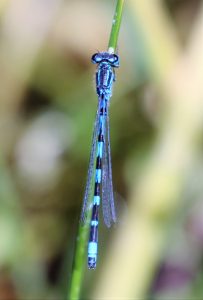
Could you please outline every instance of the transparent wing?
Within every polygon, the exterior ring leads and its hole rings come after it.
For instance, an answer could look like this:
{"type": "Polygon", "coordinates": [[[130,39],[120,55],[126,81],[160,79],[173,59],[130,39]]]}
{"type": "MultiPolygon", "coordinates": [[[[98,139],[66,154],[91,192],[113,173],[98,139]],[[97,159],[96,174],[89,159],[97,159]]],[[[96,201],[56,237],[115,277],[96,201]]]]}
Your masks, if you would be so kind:
{"type": "Polygon", "coordinates": [[[106,104],[106,117],[104,129],[104,144],[103,151],[102,172],[102,203],[103,215],[104,221],[107,227],[111,226],[112,222],[116,222],[116,215],[114,201],[113,189],[112,178],[111,157],[110,146],[110,138],[109,125],[109,121],[108,104],[106,104]]]}
{"type": "Polygon", "coordinates": [[[96,157],[97,140],[99,124],[99,115],[100,107],[98,104],[98,106],[95,119],[93,133],[92,139],[92,143],[90,155],[88,170],[86,188],[85,186],[85,191],[83,199],[83,204],[81,214],[81,222],[84,223],[85,223],[87,215],[87,211],[91,208],[91,198],[93,185],[94,177],[94,173],[96,157]]]}
{"type": "Polygon", "coordinates": [[[104,142],[103,151],[102,170],[102,206],[104,223],[105,223],[108,228],[109,226],[110,228],[112,219],[111,216],[111,212],[110,207],[108,189],[109,189],[109,185],[108,181],[109,179],[108,172],[109,174],[108,167],[108,161],[107,142],[107,134],[106,136],[107,126],[106,121],[105,119],[104,126],[104,142]]]}
{"type": "Polygon", "coordinates": [[[114,199],[113,187],[112,178],[112,173],[111,156],[110,138],[110,134],[109,117],[109,111],[107,107],[107,144],[108,162],[108,168],[109,174],[108,172],[109,180],[109,199],[111,210],[111,214],[112,220],[115,224],[116,220],[116,213],[114,199]]]}

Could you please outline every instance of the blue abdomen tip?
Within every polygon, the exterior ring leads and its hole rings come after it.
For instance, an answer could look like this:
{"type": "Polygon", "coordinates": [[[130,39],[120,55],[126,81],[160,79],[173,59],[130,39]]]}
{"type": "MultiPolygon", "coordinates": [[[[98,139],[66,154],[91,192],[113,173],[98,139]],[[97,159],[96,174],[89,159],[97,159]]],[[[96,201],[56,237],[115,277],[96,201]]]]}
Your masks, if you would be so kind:
{"type": "Polygon", "coordinates": [[[96,259],[94,258],[88,258],[88,268],[91,269],[95,269],[96,267],[96,259]]]}

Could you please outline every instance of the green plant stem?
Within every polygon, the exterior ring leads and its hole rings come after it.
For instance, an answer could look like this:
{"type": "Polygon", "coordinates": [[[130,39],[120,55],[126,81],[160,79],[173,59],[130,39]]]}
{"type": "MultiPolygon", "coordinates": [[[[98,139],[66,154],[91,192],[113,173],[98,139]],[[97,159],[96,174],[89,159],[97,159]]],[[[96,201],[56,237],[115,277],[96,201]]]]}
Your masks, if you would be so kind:
{"type": "MultiPolygon", "coordinates": [[[[80,223],[78,231],[77,240],[75,254],[73,266],[72,275],[70,286],[70,289],[68,295],[68,300],[75,300],[79,299],[83,276],[84,267],[86,260],[86,246],[88,241],[89,233],[89,227],[91,215],[91,209],[90,209],[87,216],[86,223],[85,225],[81,224],[80,223]]],[[[117,0],[117,3],[113,19],[112,27],[109,42],[108,47],[112,53],[114,52],[117,46],[118,37],[121,21],[123,6],[124,0],[117,0]]]]}
{"type": "Polygon", "coordinates": [[[80,224],[79,227],[78,232],[78,236],[76,246],[75,256],[74,261],[72,275],[70,287],[70,291],[67,299],[73,300],[79,299],[80,295],[81,286],[83,277],[84,262],[86,259],[86,246],[88,238],[89,232],[89,223],[88,221],[86,225],[84,225],[80,224]]]}
{"type": "MultiPolygon", "coordinates": [[[[67,300],[76,300],[80,298],[80,293],[82,284],[85,261],[87,264],[86,250],[89,236],[90,224],[91,219],[92,211],[90,200],[93,198],[89,197],[88,201],[87,206],[90,207],[86,215],[86,218],[85,223],[80,222],[79,224],[77,236],[76,246],[74,259],[72,273],[71,281],[70,285],[70,289],[67,300]]],[[[93,187],[89,195],[93,195],[93,187]]],[[[95,173],[92,175],[95,176],[95,173]]]]}
{"type": "Polygon", "coordinates": [[[122,16],[124,0],[118,0],[117,3],[113,19],[111,31],[109,41],[108,48],[112,51],[110,52],[115,52],[116,48],[117,48],[117,44],[120,27],[122,16]]]}

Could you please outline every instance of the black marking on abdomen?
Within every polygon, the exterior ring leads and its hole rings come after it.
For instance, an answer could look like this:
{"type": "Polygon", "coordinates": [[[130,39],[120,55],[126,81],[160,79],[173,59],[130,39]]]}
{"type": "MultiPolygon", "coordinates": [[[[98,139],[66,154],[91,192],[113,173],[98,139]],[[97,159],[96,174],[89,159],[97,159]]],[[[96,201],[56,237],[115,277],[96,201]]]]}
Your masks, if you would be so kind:
{"type": "Polygon", "coordinates": [[[101,183],[95,182],[94,195],[95,196],[100,196],[100,187],[101,183]]]}
{"type": "Polygon", "coordinates": [[[92,220],[97,221],[98,221],[99,209],[99,205],[95,204],[94,204],[92,210],[92,220]]]}
{"type": "Polygon", "coordinates": [[[97,242],[98,240],[98,224],[97,226],[93,225],[91,225],[90,232],[89,241],[92,242],[97,242]]]}
{"type": "Polygon", "coordinates": [[[96,162],[96,168],[97,170],[102,168],[102,158],[98,156],[96,162]]]}

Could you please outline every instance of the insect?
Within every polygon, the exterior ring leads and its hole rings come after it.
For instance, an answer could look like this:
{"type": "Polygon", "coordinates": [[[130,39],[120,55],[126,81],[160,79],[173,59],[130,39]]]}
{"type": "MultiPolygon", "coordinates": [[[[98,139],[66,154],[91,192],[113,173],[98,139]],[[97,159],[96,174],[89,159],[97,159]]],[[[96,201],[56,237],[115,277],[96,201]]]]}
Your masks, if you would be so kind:
{"type": "Polygon", "coordinates": [[[96,53],[92,56],[92,63],[97,64],[96,79],[96,90],[98,97],[98,104],[94,126],[91,151],[86,185],[81,216],[82,222],[85,222],[88,211],[91,209],[92,213],[90,225],[90,230],[88,246],[88,269],[96,269],[98,246],[98,236],[99,212],[100,202],[102,202],[103,215],[104,221],[107,227],[110,227],[112,223],[116,223],[116,216],[113,191],[110,143],[109,116],[109,105],[112,94],[112,86],[115,79],[115,75],[114,68],[119,68],[119,56],[108,52],[102,52],[96,53]]]}

